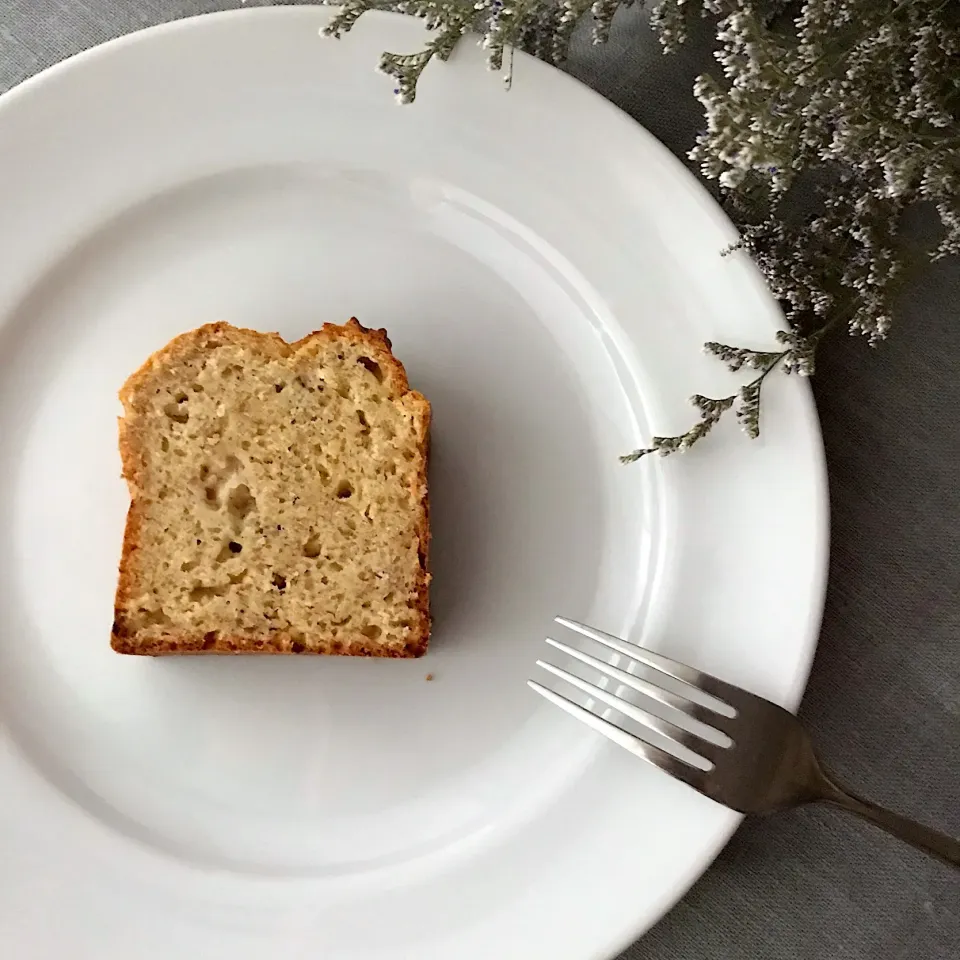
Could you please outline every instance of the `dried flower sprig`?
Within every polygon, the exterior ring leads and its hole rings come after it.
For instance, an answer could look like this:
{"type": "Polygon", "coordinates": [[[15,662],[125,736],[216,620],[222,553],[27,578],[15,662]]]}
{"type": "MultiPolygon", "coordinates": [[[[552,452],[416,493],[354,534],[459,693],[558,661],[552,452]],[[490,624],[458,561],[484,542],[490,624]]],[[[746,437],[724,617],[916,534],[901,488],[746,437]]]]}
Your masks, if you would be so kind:
{"type": "Polygon", "coordinates": [[[703,349],[723,362],[732,373],[747,369],[760,371],[753,379],[744,384],[733,394],[720,398],[710,398],[695,394],[689,401],[699,410],[700,418],[687,432],[674,436],[655,436],[649,447],[638,449],[620,458],[623,463],[635,462],[652,453],[665,456],[688,449],[708,434],[728,410],[733,409],[737,420],[744,432],[753,439],[760,435],[760,422],[762,387],[767,377],[777,369],[807,377],[814,373],[814,356],[818,342],[827,331],[826,326],[808,337],[790,331],[778,331],[776,339],[783,349],[776,351],[761,351],[714,342],[707,342],[703,349]]]}
{"type": "MultiPolygon", "coordinates": [[[[693,397],[700,419],[687,433],[659,438],[624,459],[633,461],[651,452],[669,454],[697,444],[731,408],[749,436],[758,436],[763,382],[775,370],[811,376],[815,353],[826,330],[844,325],[874,346],[886,337],[897,314],[897,298],[907,280],[929,260],[960,257],[960,2],[956,0],[661,0],[651,3],[651,20],[668,52],[682,44],[695,17],[716,17],[719,76],[699,76],[693,89],[705,110],[705,126],[690,154],[705,177],[719,182],[723,204],[742,231],[739,246],[751,254],[783,309],[790,329],[779,336],[780,350],[761,351],[710,343],[707,349],[736,370],[751,368],[760,373],[729,398],[693,397]],[[905,215],[918,208],[935,211],[941,234],[926,246],[906,234],[905,215]],[[795,213],[796,184],[812,180],[822,185],[815,209],[803,217],[795,213]]],[[[516,47],[559,65],[564,60],[576,25],[591,17],[594,42],[605,41],[617,11],[634,0],[350,0],[326,30],[336,37],[347,31],[367,9],[393,9],[423,18],[436,35],[419,55],[384,54],[379,67],[395,79],[397,98],[410,103],[422,72],[434,57],[445,60],[466,31],[480,34],[491,69],[503,70],[506,52],[516,47]]]]}
{"type": "Polygon", "coordinates": [[[655,453],[664,456],[687,449],[707,435],[719,421],[722,416],[736,402],[737,394],[718,399],[697,395],[690,397],[690,402],[699,410],[700,420],[685,433],[674,436],[654,436],[650,447],[638,449],[619,458],[625,464],[635,462],[648,455],[655,453]]]}

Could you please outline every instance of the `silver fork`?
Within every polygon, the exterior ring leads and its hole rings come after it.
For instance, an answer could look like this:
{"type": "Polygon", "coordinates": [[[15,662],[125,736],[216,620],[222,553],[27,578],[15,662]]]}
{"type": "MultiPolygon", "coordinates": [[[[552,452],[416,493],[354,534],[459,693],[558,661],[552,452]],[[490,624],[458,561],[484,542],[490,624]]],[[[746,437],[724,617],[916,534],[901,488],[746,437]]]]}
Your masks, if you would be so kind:
{"type": "Polygon", "coordinates": [[[635,704],[548,662],[538,659],[537,666],[646,729],[643,734],[633,733],[535,681],[527,681],[536,692],[614,742],[714,800],[741,813],[764,814],[820,800],[852,812],[910,844],[954,866],[960,866],[960,841],[878,806],[840,787],[820,766],[808,735],[797,719],[785,709],[722,680],[578,622],[558,617],[556,622],[648,668],[647,680],[566,644],[547,638],[547,644],[639,695],[635,704]]]}

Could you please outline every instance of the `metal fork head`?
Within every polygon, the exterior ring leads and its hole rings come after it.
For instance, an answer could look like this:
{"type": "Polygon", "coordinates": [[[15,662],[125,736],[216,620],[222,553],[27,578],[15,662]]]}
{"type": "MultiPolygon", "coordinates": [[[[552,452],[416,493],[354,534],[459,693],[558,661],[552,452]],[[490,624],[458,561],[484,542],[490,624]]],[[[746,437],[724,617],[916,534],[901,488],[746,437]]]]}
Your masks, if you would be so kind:
{"type": "Polygon", "coordinates": [[[548,637],[548,646],[571,659],[578,674],[542,659],[536,663],[548,674],[587,697],[582,704],[541,683],[527,681],[536,692],[630,752],[721,803],[743,813],[769,812],[812,799],[821,792],[822,777],[807,735],[794,716],[781,707],[722,680],[578,622],[557,617],[557,623],[629,661],[616,665],[593,653],[548,637]],[[583,666],[601,677],[593,683],[580,675],[583,666]],[[612,710],[619,714],[615,721],[608,716],[612,710]]]}

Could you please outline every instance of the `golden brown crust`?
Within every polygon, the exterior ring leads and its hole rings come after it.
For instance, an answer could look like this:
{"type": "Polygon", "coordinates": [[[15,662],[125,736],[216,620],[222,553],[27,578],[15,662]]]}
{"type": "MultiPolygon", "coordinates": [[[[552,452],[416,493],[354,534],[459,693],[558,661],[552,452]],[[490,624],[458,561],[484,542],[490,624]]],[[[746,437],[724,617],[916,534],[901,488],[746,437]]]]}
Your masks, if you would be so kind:
{"type": "Polygon", "coordinates": [[[111,638],[111,646],[116,652],[126,654],[156,656],[176,655],[241,654],[255,654],[292,655],[301,654],[387,658],[416,658],[426,653],[428,642],[419,643],[412,641],[402,649],[398,649],[371,644],[351,643],[349,650],[340,645],[330,645],[316,650],[303,648],[302,644],[283,634],[277,634],[254,641],[241,637],[226,637],[218,634],[210,639],[186,635],[169,635],[161,640],[137,641],[134,637],[118,636],[115,632],[111,638]]]}
{"type": "Polygon", "coordinates": [[[355,317],[343,325],[325,323],[321,329],[289,344],[278,335],[235,327],[222,322],[205,325],[178,336],[154,354],[126,381],[119,394],[126,416],[119,419],[119,445],[123,475],[132,497],[125,525],[110,646],[118,653],[150,656],[218,654],[296,654],[305,653],[370,657],[415,658],[427,653],[431,626],[429,603],[429,558],[430,536],[428,486],[429,431],[432,411],[426,397],[411,389],[404,366],[394,355],[386,330],[365,328],[355,317]],[[145,462],[138,437],[132,427],[136,398],[157,370],[198,349],[211,349],[225,340],[280,357],[308,351],[313,345],[340,338],[361,346],[384,369],[400,400],[413,407],[422,457],[414,491],[421,510],[416,524],[420,561],[414,608],[419,623],[402,650],[361,640],[323,642],[312,649],[282,633],[255,639],[225,636],[212,632],[204,636],[169,635],[160,639],[138,639],[135,632],[126,622],[124,613],[136,587],[135,553],[140,549],[141,516],[137,504],[145,462]]]}

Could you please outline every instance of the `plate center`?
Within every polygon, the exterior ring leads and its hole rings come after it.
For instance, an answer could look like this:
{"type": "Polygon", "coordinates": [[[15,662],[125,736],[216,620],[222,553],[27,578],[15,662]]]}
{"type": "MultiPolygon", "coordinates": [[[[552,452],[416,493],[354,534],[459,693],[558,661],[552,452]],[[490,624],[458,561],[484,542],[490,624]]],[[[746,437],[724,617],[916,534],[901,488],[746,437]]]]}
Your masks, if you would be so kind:
{"type": "Polygon", "coordinates": [[[286,166],[227,173],[184,184],[101,224],[40,279],[5,324],[0,352],[0,430],[5,438],[0,486],[9,532],[0,560],[6,569],[0,634],[1,716],[25,751],[63,791],[114,827],[188,859],[259,872],[342,873],[424,856],[489,827],[580,769],[594,741],[570,741],[570,727],[546,711],[524,686],[554,613],[596,618],[615,627],[634,620],[644,593],[655,509],[615,458],[632,443],[636,415],[599,316],[582,297],[585,284],[489,210],[442,184],[339,168],[286,166]],[[113,592],[127,498],[116,448],[117,388],[148,355],[178,333],[214,319],[281,333],[289,339],[353,315],[369,326],[386,326],[413,385],[431,400],[435,412],[431,472],[435,634],[426,660],[402,663],[328,658],[124,658],[108,649],[113,592]]]}

